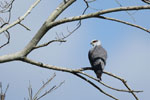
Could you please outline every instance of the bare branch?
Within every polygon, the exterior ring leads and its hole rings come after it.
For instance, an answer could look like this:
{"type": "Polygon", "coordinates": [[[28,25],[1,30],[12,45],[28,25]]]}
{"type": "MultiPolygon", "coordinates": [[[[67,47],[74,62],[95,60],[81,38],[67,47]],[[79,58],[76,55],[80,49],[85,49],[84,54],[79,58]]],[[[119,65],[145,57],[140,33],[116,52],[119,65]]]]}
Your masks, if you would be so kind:
{"type": "Polygon", "coordinates": [[[125,80],[113,74],[108,72],[104,72],[104,73],[117,79],[121,81],[122,81],[122,82],[128,90],[129,90],[136,100],[140,100],[138,98],[131,89],[130,89],[125,80]]]}
{"type": "Polygon", "coordinates": [[[59,71],[68,72],[73,74],[81,78],[89,83],[103,93],[108,96],[110,96],[111,98],[115,98],[115,100],[118,100],[114,97],[112,97],[111,96],[111,95],[108,94],[103,91],[101,91],[101,89],[95,85],[96,84],[90,82],[89,80],[82,76],[77,73],[79,73],[84,75],[94,80],[95,80],[108,88],[118,91],[127,92],[131,93],[135,98],[137,100],[138,100],[137,96],[133,93],[136,92],[138,93],[143,91],[135,91],[130,89],[128,85],[127,85],[125,80],[115,75],[108,72],[103,71],[105,72],[104,73],[115,78],[120,80],[125,85],[128,90],[129,91],[125,90],[122,90],[113,88],[99,81],[91,76],[86,74],[80,71],[88,70],[92,70],[92,68],[88,67],[77,69],[74,70],[72,69],[61,67],[51,65],[40,63],[42,62],[37,62],[29,59],[27,58],[22,58],[24,59],[20,59],[24,62],[29,63],[40,67],[50,69],[59,71]]]}
{"type": "Polygon", "coordinates": [[[5,31],[4,33],[7,39],[7,42],[0,46],[0,48],[1,48],[7,45],[8,43],[9,45],[10,39],[10,34],[6,29],[6,33],[5,31]]]}
{"type": "Polygon", "coordinates": [[[76,73],[73,74],[79,77],[87,82],[93,86],[97,89],[102,93],[106,95],[115,100],[120,100],[115,97],[105,92],[95,84],[91,81],[80,75],[76,73]]]}
{"type": "MultiPolygon", "coordinates": [[[[8,20],[6,21],[5,22],[3,18],[0,18],[0,21],[2,25],[1,24],[0,28],[2,28],[6,25],[9,24],[11,16],[11,12],[13,3],[15,0],[13,0],[9,3],[5,2],[4,7],[1,3],[1,8],[4,9],[0,11],[0,13],[9,13],[8,16],[8,20]]],[[[10,40],[10,32],[9,34],[8,30],[7,30],[3,32],[7,39],[7,42],[0,46],[0,48],[4,47],[5,46],[8,44],[9,44],[10,40]]]]}
{"type": "Polygon", "coordinates": [[[5,13],[10,12],[11,8],[12,10],[12,5],[15,0],[11,0],[9,4],[6,0],[4,5],[3,2],[1,2],[0,7],[1,8],[3,9],[1,11],[0,9],[0,13],[5,13]]]}
{"type": "Polygon", "coordinates": [[[37,100],[38,97],[42,90],[53,80],[56,75],[54,72],[54,75],[45,83],[43,85],[37,92],[34,96],[33,99],[33,100],[37,100]]]}
{"type": "Polygon", "coordinates": [[[138,28],[147,32],[150,33],[150,30],[147,29],[141,26],[134,24],[124,21],[117,19],[103,16],[98,16],[96,17],[100,18],[113,21],[125,24],[131,26],[138,28]]]}
{"type": "Polygon", "coordinates": [[[141,0],[144,2],[148,4],[150,4],[150,0],[141,0]]]}
{"type": "MultiPolygon", "coordinates": [[[[150,6],[148,5],[144,6],[137,6],[123,7],[113,8],[99,11],[95,13],[86,14],[86,15],[77,16],[66,18],[56,21],[53,22],[48,24],[48,27],[52,27],[55,26],[69,22],[71,22],[85,19],[90,18],[94,18],[101,15],[110,13],[124,11],[139,10],[150,9],[150,6]]],[[[142,28],[138,27],[141,29],[144,29],[142,28]]],[[[145,28],[144,31],[146,31],[145,28]]],[[[134,26],[136,26],[135,24],[134,26]]]]}
{"type": "Polygon", "coordinates": [[[26,26],[20,22],[21,23],[17,23],[20,25],[26,29],[26,30],[31,31],[31,29],[30,29],[26,26]]]}
{"type": "Polygon", "coordinates": [[[52,43],[55,42],[66,42],[66,40],[60,39],[55,39],[57,40],[52,40],[48,42],[37,46],[32,49],[36,49],[47,46],[52,43]]]}
{"type": "Polygon", "coordinates": [[[47,32],[49,29],[47,26],[47,24],[48,24],[54,21],[63,11],[73,3],[77,0],[68,0],[64,5],[64,2],[59,5],[48,18],[44,23],[43,25],[32,39],[22,51],[21,51],[24,56],[26,56],[32,51],[35,46],[36,48],[36,46],[41,39],[47,32]]]}
{"type": "Polygon", "coordinates": [[[121,92],[127,92],[131,93],[131,91],[134,92],[139,93],[140,92],[144,92],[142,91],[135,91],[133,90],[129,91],[127,90],[114,88],[106,84],[98,79],[91,76],[85,73],[80,71],[79,73],[84,75],[98,82],[104,86],[110,89],[121,92]]]}
{"type": "Polygon", "coordinates": [[[31,6],[25,14],[18,19],[12,23],[10,24],[5,27],[4,27],[0,30],[0,34],[5,31],[17,24],[18,24],[23,20],[30,14],[32,10],[41,0],[38,0],[32,5],[31,6]]]}
{"type": "MultiPolygon", "coordinates": [[[[107,87],[114,90],[118,91],[127,92],[131,92],[129,93],[134,92],[139,93],[140,92],[144,92],[142,91],[138,91],[132,90],[130,91],[126,90],[122,90],[114,88],[111,87],[105,84],[101,81],[100,81],[97,79],[81,71],[92,70],[93,70],[92,67],[84,67],[82,68],[73,70],[76,72],[84,75],[100,83],[106,87],[107,87]]],[[[103,73],[113,77],[121,81],[125,79],[123,79],[111,73],[104,71],[103,73]]]]}
{"type": "Polygon", "coordinates": [[[5,100],[7,89],[8,91],[9,85],[9,83],[7,86],[4,93],[3,94],[2,83],[0,81],[0,100],[5,100]]]}
{"type": "Polygon", "coordinates": [[[61,82],[58,86],[54,86],[50,89],[47,91],[42,95],[38,98],[36,99],[38,100],[45,96],[49,93],[55,90],[61,86],[65,81],[61,82]]]}
{"type": "Polygon", "coordinates": [[[86,7],[83,12],[82,15],[84,15],[86,11],[89,7],[88,1],[84,0],[83,1],[85,2],[86,6],[86,7]]]}
{"type": "MultiPolygon", "coordinates": [[[[137,10],[150,9],[150,7],[149,5],[145,6],[135,6],[125,7],[113,8],[99,11],[94,13],[86,14],[85,13],[89,6],[87,1],[85,0],[84,1],[86,5],[86,7],[83,12],[81,16],[70,17],[55,21],[58,16],[67,8],[77,0],[63,0],[63,2],[58,6],[44,23],[41,28],[40,28],[36,34],[28,44],[22,51],[17,52],[13,54],[1,56],[0,59],[0,63],[17,60],[21,61],[38,66],[42,68],[45,68],[60,71],[67,72],[77,76],[90,84],[102,93],[112,98],[113,99],[118,100],[117,98],[109,94],[104,91],[99,87],[91,81],[84,77],[85,76],[96,81],[100,83],[106,87],[116,91],[127,92],[131,93],[134,97],[137,100],[139,100],[135,93],[141,92],[143,91],[135,91],[130,88],[127,84],[125,80],[115,75],[108,72],[104,72],[104,73],[117,79],[121,81],[128,90],[118,89],[112,87],[87,74],[81,71],[89,70],[91,70],[93,69],[88,67],[77,69],[73,69],[55,66],[46,64],[29,59],[26,56],[33,50],[42,47],[44,47],[54,42],[65,42],[65,40],[63,40],[69,36],[81,26],[81,22],[83,19],[92,18],[99,18],[114,21],[128,25],[135,27],[150,33],[150,31],[140,26],[124,21],[117,19],[101,16],[104,14],[123,11],[137,10]],[[79,23],[77,27],[72,31],[69,31],[68,29],[69,34],[66,36],[63,35],[63,38],[55,39],[57,40],[52,40],[48,42],[37,46],[37,45],[42,38],[47,32],[49,30],[55,26],[65,23],[69,22],[73,22],[74,21],[79,21],[79,23]]],[[[17,20],[11,24],[7,25],[7,23],[3,24],[0,31],[0,34],[5,31],[8,32],[8,33],[6,36],[8,39],[8,44],[9,42],[10,36],[9,36],[9,32],[7,30],[17,24],[19,24],[28,30],[30,29],[25,26],[26,25],[21,24],[21,20],[22,21],[29,15],[32,10],[40,1],[41,0],[37,0],[28,10],[26,13],[17,20]]],[[[54,77],[54,75],[52,78],[45,83],[43,85],[37,92],[32,99],[32,88],[30,87],[28,88],[30,99],[31,100],[37,100],[45,96],[45,95],[58,88],[63,82],[57,87],[58,86],[54,86],[38,98],[38,97],[41,92],[46,86],[54,77]]],[[[10,20],[10,16],[8,20],[9,22],[10,20]]],[[[11,12],[10,15],[11,17],[11,12]]],[[[91,0],[93,1],[95,0],[91,0]]]]}
{"type": "Polygon", "coordinates": [[[32,95],[33,97],[32,91],[32,87],[29,81],[29,86],[28,90],[29,96],[29,100],[32,100],[32,95]]]}
{"type": "Polygon", "coordinates": [[[52,77],[50,77],[50,79],[48,79],[48,81],[46,81],[46,83],[43,83],[43,85],[42,85],[43,86],[38,89],[38,91],[35,93],[34,98],[32,94],[32,87],[31,84],[29,84],[28,92],[29,91],[29,100],[38,100],[47,95],[46,95],[59,88],[64,83],[64,81],[60,83],[58,86],[54,85],[52,88],[49,89],[49,90],[43,93],[41,96],[39,96],[41,94],[42,90],[44,90],[46,87],[54,79],[56,75],[55,72],[52,77]],[[32,97],[33,97],[33,98],[32,97]]]}
{"type": "MultiPolygon", "coordinates": [[[[131,18],[135,23],[135,18],[131,15],[133,14],[130,14],[127,10],[126,12],[131,18]]],[[[121,3],[117,0],[115,0],[117,4],[121,7],[123,7],[121,3]]]]}
{"type": "Polygon", "coordinates": [[[130,88],[127,84],[126,81],[122,80],[122,81],[126,87],[132,94],[136,100],[139,100],[137,96],[135,94],[130,88]]]}

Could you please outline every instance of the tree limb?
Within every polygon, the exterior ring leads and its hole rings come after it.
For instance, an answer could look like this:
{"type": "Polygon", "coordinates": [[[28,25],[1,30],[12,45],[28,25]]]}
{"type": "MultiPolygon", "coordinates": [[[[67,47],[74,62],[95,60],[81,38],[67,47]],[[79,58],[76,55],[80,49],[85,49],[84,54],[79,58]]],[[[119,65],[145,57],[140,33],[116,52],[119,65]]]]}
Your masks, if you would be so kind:
{"type": "Polygon", "coordinates": [[[131,26],[138,28],[147,32],[150,33],[150,30],[147,29],[141,26],[134,24],[124,21],[117,19],[103,16],[96,16],[99,18],[113,21],[125,24],[131,26]]]}
{"type": "Polygon", "coordinates": [[[129,92],[129,93],[134,92],[137,93],[142,92],[144,91],[140,91],[130,90],[132,91],[127,90],[114,88],[106,84],[98,79],[91,76],[81,71],[79,71],[79,73],[84,75],[96,81],[106,87],[113,90],[121,92],[129,92]]]}
{"type": "Polygon", "coordinates": [[[123,79],[117,76],[112,74],[113,73],[105,72],[104,73],[117,79],[121,81],[122,81],[122,82],[128,90],[129,90],[136,100],[140,100],[138,98],[130,88],[127,84],[127,82],[123,79]]]}
{"type": "MultiPolygon", "coordinates": [[[[55,26],[69,22],[71,22],[85,19],[90,18],[94,18],[101,15],[110,13],[124,11],[139,10],[150,9],[150,5],[145,5],[147,6],[134,6],[124,7],[112,8],[104,10],[99,11],[94,13],[87,14],[79,16],[77,16],[66,18],[59,20],[53,22],[48,24],[48,26],[49,28],[55,26]]],[[[142,29],[144,28],[139,28],[141,29],[142,29]]],[[[140,27],[136,27],[138,28],[140,27]]],[[[144,31],[146,31],[145,29],[144,31]]]]}
{"type": "Polygon", "coordinates": [[[51,27],[47,27],[47,24],[53,22],[63,11],[73,3],[77,0],[68,0],[66,3],[62,2],[53,12],[44,23],[41,28],[40,28],[36,34],[32,39],[22,51],[21,51],[24,56],[27,56],[33,49],[38,43],[41,39],[47,32],[50,28],[51,27]]]}
{"type": "Polygon", "coordinates": [[[52,40],[48,42],[37,46],[32,49],[36,49],[47,46],[52,43],[55,42],[66,42],[66,40],[58,39],[54,40],[52,40]]]}
{"type": "Polygon", "coordinates": [[[116,100],[120,100],[115,97],[109,94],[104,91],[91,81],[80,75],[76,73],[73,74],[79,77],[90,84],[97,89],[102,93],[106,95],[107,96],[108,96],[113,99],[116,100]]]}
{"type": "Polygon", "coordinates": [[[5,27],[4,27],[0,30],[0,34],[5,31],[17,24],[18,24],[28,16],[31,12],[31,10],[42,0],[38,0],[32,5],[31,6],[25,14],[18,19],[12,23],[8,25],[5,27]]]}
{"type": "Polygon", "coordinates": [[[25,57],[25,58],[20,59],[21,61],[31,64],[38,66],[42,68],[50,69],[59,71],[68,72],[77,76],[81,78],[89,83],[103,93],[108,96],[116,100],[119,100],[114,97],[108,94],[103,91],[101,91],[101,89],[95,85],[95,84],[84,77],[78,74],[79,73],[84,75],[90,78],[95,80],[105,86],[109,88],[117,91],[128,92],[132,94],[135,98],[137,100],[139,100],[135,94],[133,93],[136,92],[144,92],[142,91],[135,91],[130,89],[128,85],[127,85],[125,80],[115,75],[108,72],[103,71],[105,72],[104,73],[117,79],[121,81],[122,81],[122,82],[126,87],[128,90],[129,91],[125,90],[122,90],[113,88],[109,86],[108,86],[94,78],[93,77],[86,74],[80,71],[91,70],[93,70],[89,67],[88,67],[77,69],[72,69],[61,67],[51,65],[40,63],[42,62],[37,62],[32,60],[25,57]]]}

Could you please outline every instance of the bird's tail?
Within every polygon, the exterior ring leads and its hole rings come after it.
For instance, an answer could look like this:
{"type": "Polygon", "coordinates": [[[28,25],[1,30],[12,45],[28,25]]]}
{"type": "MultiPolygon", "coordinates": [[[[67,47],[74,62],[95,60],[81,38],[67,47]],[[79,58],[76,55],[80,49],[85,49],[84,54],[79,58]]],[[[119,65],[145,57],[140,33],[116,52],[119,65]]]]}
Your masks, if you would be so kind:
{"type": "Polygon", "coordinates": [[[95,72],[98,79],[103,80],[101,78],[103,71],[101,70],[99,70],[95,72]]]}

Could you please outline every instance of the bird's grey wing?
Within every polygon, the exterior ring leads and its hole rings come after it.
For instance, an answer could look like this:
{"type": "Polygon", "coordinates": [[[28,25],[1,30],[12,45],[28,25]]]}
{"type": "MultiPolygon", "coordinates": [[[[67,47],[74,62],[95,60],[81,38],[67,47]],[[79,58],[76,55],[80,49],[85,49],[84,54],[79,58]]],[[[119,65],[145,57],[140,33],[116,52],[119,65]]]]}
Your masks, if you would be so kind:
{"type": "Polygon", "coordinates": [[[93,48],[89,51],[89,54],[88,54],[91,65],[93,69],[96,74],[97,78],[99,78],[101,81],[101,76],[103,72],[104,67],[106,62],[107,57],[107,53],[105,49],[100,46],[97,46],[93,48]]]}
{"type": "Polygon", "coordinates": [[[92,55],[93,59],[97,60],[98,59],[104,60],[103,61],[106,65],[107,54],[106,50],[101,46],[96,46],[93,50],[92,52],[94,53],[92,55]]]}

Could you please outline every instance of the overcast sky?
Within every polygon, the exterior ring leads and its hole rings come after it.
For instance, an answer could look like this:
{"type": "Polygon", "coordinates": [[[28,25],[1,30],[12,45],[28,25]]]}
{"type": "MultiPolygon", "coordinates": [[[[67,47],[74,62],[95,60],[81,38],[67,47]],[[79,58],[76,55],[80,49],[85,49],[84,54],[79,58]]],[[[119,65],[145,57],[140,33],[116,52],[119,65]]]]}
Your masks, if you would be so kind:
{"type": "MultiPolygon", "coordinates": [[[[54,43],[44,48],[39,49],[32,52],[29,56],[30,58],[47,64],[71,68],[80,68],[84,66],[90,66],[88,59],[88,52],[91,47],[89,42],[94,39],[98,39],[101,40],[103,47],[107,50],[108,54],[107,64],[105,70],[121,77],[125,79],[128,83],[131,88],[135,90],[142,90],[145,92],[137,94],[140,100],[148,100],[150,96],[149,97],[150,83],[149,73],[150,67],[150,52],[150,34],[139,29],[135,28],[115,22],[99,19],[89,19],[82,21],[82,26],[73,34],[68,38],[66,43],[54,43]]],[[[110,100],[112,99],[101,93],[96,89],[84,81],[75,76],[64,72],[60,72],[41,68],[28,64],[21,62],[16,61],[7,63],[0,64],[0,80],[3,84],[4,89],[8,83],[10,86],[6,96],[6,100],[22,100],[28,97],[29,80],[32,85],[34,94],[42,84],[42,81],[46,81],[48,79],[56,72],[56,77],[48,87],[49,88],[60,83],[65,80],[65,83],[59,88],[42,99],[40,100],[50,100],[48,99],[57,100],[92,100],[90,99],[99,100],[99,99],[106,100],[110,100]]],[[[32,30],[28,31],[22,27],[18,25],[10,29],[11,39],[10,43],[5,47],[1,49],[0,54],[1,55],[15,52],[23,49],[36,33],[43,23],[62,0],[42,0],[40,3],[32,12],[22,23],[27,26],[32,30]]],[[[150,15],[150,11],[146,10],[138,11],[129,12],[134,15],[132,15],[135,21],[133,21],[132,17],[126,12],[107,14],[105,16],[116,18],[146,27],[146,28],[150,28],[149,21],[150,15]]],[[[11,22],[15,21],[18,17],[22,16],[33,3],[36,0],[16,0],[13,7],[12,11],[12,15],[11,22]]],[[[67,27],[71,30],[76,27],[77,22],[55,27],[49,31],[41,41],[40,44],[55,38],[56,34],[67,34],[67,27]]],[[[58,19],[71,16],[80,15],[85,7],[85,4],[80,0],[67,9],[58,19]]],[[[98,1],[90,4],[91,8],[94,8],[98,10],[106,9],[120,6],[113,0],[96,0],[98,1]]],[[[95,83],[105,91],[115,96],[121,100],[135,100],[131,94],[125,93],[121,93],[108,89],[97,83],[95,83]]],[[[121,89],[125,89],[122,83],[106,75],[102,76],[103,81],[112,86],[121,89]]],[[[120,0],[120,2],[123,6],[142,5],[146,5],[140,1],[142,0],[120,0]]],[[[95,77],[95,73],[91,71],[87,71],[87,73],[95,77]]],[[[95,12],[97,10],[90,9],[86,13],[95,12]]]]}

